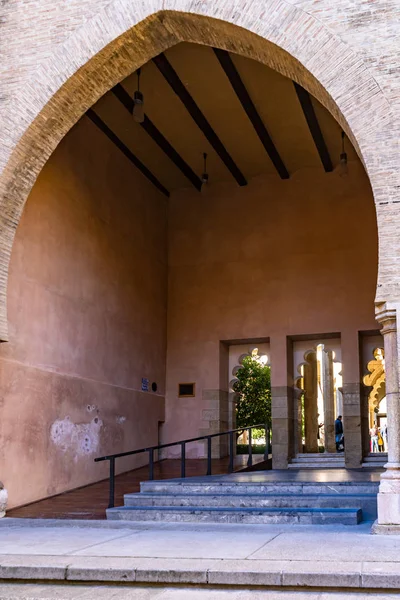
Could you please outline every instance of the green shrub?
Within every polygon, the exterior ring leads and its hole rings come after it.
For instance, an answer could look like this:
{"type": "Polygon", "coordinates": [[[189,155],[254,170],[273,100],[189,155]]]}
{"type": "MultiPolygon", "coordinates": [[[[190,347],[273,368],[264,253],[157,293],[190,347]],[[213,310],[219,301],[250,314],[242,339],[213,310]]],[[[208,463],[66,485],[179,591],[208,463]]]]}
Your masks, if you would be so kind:
{"type": "MultiPolygon", "coordinates": [[[[249,454],[248,453],[249,446],[246,444],[238,444],[236,447],[236,451],[237,455],[249,454]]],[[[266,448],[265,444],[261,445],[252,445],[252,453],[255,454],[264,454],[266,448]]]]}

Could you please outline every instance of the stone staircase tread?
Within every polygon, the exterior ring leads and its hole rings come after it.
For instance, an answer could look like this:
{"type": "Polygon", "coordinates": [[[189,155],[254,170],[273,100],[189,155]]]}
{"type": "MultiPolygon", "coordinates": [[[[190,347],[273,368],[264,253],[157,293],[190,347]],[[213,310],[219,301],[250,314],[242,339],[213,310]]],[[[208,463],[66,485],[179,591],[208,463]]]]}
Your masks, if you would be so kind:
{"type": "Polygon", "coordinates": [[[123,506],[110,509],[106,512],[129,511],[176,512],[193,512],[198,513],[207,512],[249,512],[266,513],[270,512],[277,513],[287,512],[292,513],[320,513],[357,514],[362,510],[359,508],[334,508],[326,507],[322,508],[290,507],[286,508],[276,507],[262,507],[258,508],[254,507],[209,507],[175,506],[171,507],[145,506],[123,506]]]}
{"type": "MultiPolygon", "coordinates": [[[[353,493],[359,494],[373,492],[377,492],[379,487],[379,482],[369,485],[338,485],[337,482],[327,482],[326,486],[315,484],[311,485],[304,485],[303,481],[295,487],[289,486],[276,486],[275,489],[284,488],[291,490],[286,492],[291,495],[303,494],[307,493],[307,488],[314,487],[313,493],[323,494],[325,492],[319,491],[315,491],[315,488],[323,489],[327,486],[334,487],[337,495],[347,495],[353,493]]],[[[199,494],[203,493],[198,489],[193,489],[194,486],[187,486],[185,485],[178,489],[174,490],[166,486],[157,485],[153,487],[147,486],[141,489],[140,493],[163,494],[171,494],[176,493],[188,495],[199,494]]],[[[248,495],[252,493],[260,493],[266,496],[275,495],[277,491],[269,489],[264,489],[260,492],[255,492],[253,488],[259,488],[259,486],[251,486],[251,490],[244,488],[241,489],[237,487],[231,488],[227,485],[224,492],[231,495],[248,495]]],[[[225,486],[217,486],[206,489],[206,494],[217,494],[221,493],[225,486]]],[[[200,488],[206,486],[196,486],[196,488],[200,488]]]]}
{"type": "MultiPolygon", "coordinates": [[[[288,498],[292,499],[298,495],[291,493],[274,493],[270,494],[260,493],[251,493],[242,495],[229,493],[213,493],[196,493],[195,497],[205,498],[206,497],[236,498],[240,499],[241,498],[288,498]]],[[[303,499],[337,498],[339,497],[348,499],[349,498],[357,498],[361,496],[364,498],[376,498],[376,493],[372,492],[363,492],[351,493],[343,495],[337,494],[327,494],[320,492],[322,493],[301,494],[300,498],[303,499]]],[[[125,494],[123,498],[169,498],[185,498],[191,495],[186,494],[159,492],[151,492],[147,493],[141,492],[136,492],[129,494],[125,494]]]]}
{"type": "MultiPolygon", "coordinates": [[[[320,465],[312,463],[290,463],[288,466],[289,469],[320,469],[320,465]]],[[[341,468],[341,463],[330,463],[332,464],[328,464],[324,465],[324,468],[328,469],[332,469],[341,468]]]]}
{"type": "Polygon", "coordinates": [[[310,457],[308,456],[315,457],[328,457],[337,456],[338,453],[334,452],[319,452],[315,453],[311,452],[309,453],[297,453],[296,456],[299,457],[310,457]]]}

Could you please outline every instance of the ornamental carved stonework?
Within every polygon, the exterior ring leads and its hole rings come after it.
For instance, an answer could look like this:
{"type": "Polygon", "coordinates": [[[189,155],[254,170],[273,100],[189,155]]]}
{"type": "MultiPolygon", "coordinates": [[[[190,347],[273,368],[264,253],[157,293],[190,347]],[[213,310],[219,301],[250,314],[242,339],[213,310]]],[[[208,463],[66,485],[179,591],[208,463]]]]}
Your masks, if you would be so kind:
{"type": "Polygon", "coordinates": [[[373,352],[374,359],[370,361],[367,365],[368,374],[363,377],[363,384],[371,388],[369,396],[369,403],[370,423],[371,421],[371,416],[379,406],[380,402],[386,396],[385,371],[385,367],[384,352],[383,348],[375,348],[373,352]]]}

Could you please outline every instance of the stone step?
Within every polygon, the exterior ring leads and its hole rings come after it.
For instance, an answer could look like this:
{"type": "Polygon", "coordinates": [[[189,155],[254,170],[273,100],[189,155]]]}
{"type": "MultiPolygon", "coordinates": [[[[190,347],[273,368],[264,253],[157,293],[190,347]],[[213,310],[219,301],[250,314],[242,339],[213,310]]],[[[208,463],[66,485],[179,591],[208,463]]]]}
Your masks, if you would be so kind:
{"type": "Polygon", "coordinates": [[[377,516],[376,504],[376,493],[356,494],[348,494],[344,495],[336,494],[304,494],[300,495],[286,494],[265,495],[265,494],[238,495],[222,494],[198,494],[194,495],[182,494],[157,494],[133,493],[124,495],[124,506],[159,507],[194,507],[199,509],[203,507],[256,508],[309,508],[313,509],[324,508],[338,509],[347,508],[362,508],[363,520],[374,521],[377,516]]]}
{"type": "Polygon", "coordinates": [[[372,462],[370,463],[379,462],[387,462],[388,460],[388,455],[383,453],[380,456],[379,454],[373,455],[369,455],[365,457],[364,458],[364,462],[372,462]]]}
{"type": "Polygon", "coordinates": [[[362,520],[362,510],[358,508],[343,508],[339,509],[331,508],[278,508],[274,507],[266,508],[257,508],[203,507],[199,509],[185,506],[179,507],[158,507],[124,506],[107,510],[107,519],[137,521],[188,522],[230,523],[289,524],[329,524],[358,525],[362,520]]]}
{"type": "Polygon", "coordinates": [[[322,469],[320,468],[329,469],[342,469],[344,465],[344,462],[335,462],[331,462],[322,464],[319,462],[307,462],[289,463],[288,466],[289,469],[322,469]]]}
{"type": "Polygon", "coordinates": [[[216,494],[245,495],[253,494],[274,495],[281,493],[298,495],[305,494],[334,494],[338,495],[374,493],[378,493],[379,482],[335,481],[330,482],[306,481],[293,482],[289,481],[252,482],[216,482],[214,478],[210,481],[190,481],[197,478],[188,478],[183,480],[147,481],[141,483],[140,488],[142,493],[176,494],[208,494],[212,495],[216,494]]]}
{"type": "Polygon", "coordinates": [[[338,453],[334,452],[335,453],[330,453],[326,452],[322,453],[317,452],[319,453],[300,453],[296,454],[297,459],[298,458],[306,458],[310,457],[315,458],[320,458],[324,457],[329,458],[333,458],[338,457],[338,453]]]}
{"type": "Polygon", "coordinates": [[[388,461],[388,453],[370,453],[364,457],[362,465],[363,468],[379,467],[383,468],[388,461]]]}
{"type": "Polygon", "coordinates": [[[320,465],[322,470],[324,467],[324,465],[328,465],[332,463],[340,463],[344,466],[344,457],[338,456],[333,457],[325,458],[292,458],[291,462],[295,464],[302,464],[312,463],[320,465]]]}

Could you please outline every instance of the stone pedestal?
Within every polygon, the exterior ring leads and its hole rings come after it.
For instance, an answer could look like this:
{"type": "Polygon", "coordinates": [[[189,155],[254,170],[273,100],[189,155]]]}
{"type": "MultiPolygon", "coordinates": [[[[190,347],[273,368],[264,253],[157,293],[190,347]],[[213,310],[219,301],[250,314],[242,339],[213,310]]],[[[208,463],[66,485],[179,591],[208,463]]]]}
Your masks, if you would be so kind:
{"type": "MultiPolygon", "coordinates": [[[[229,430],[229,395],[227,391],[219,389],[203,389],[202,396],[202,403],[204,407],[202,411],[202,422],[203,426],[199,431],[199,436],[214,434],[229,430]]],[[[220,459],[229,455],[229,441],[228,436],[221,436],[213,439],[212,444],[212,458],[220,459]]],[[[204,455],[207,456],[207,447],[205,443],[205,448],[204,455]]]]}
{"type": "Polygon", "coordinates": [[[378,526],[376,533],[384,533],[385,526],[394,530],[394,526],[400,526],[400,407],[399,384],[399,355],[397,329],[397,306],[384,303],[377,306],[376,318],[383,325],[382,332],[384,339],[385,363],[386,389],[388,428],[388,462],[385,466],[386,470],[381,476],[378,498],[378,526]]]}
{"type": "Polygon", "coordinates": [[[274,386],[272,390],[272,455],[273,469],[287,469],[289,460],[294,456],[294,450],[293,446],[294,442],[293,395],[293,387],[287,386],[274,386]]]}
{"type": "Polygon", "coordinates": [[[341,338],[342,354],[342,371],[343,383],[342,387],[343,401],[343,419],[345,446],[345,464],[346,468],[360,468],[363,456],[362,445],[361,410],[362,389],[360,363],[360,339],[358,331],[354,330],[347,330],[342,332],[341,338]]]}
{"type": "Polygon", "coordinates": [[[1,481],[0,483],[0,518],[4,517],[5,516],[7,503],[8,497],[7,491],[4,487],[1,481]]]}
{"type": "Polygon", "coordinates": [[[270,341],[272,397],[272,459],[273,469],[287,469],[289,460],[294,456],[294,413],[293,390],[293,355],[292,342],[284,336],[271,337],[270,341]]]}
{"type": "Polygon", "coordinates": [[[362,445],[361,410],[362,386],[359,382],[356,383],[343,383],[343,415],[344,427],[345,449],[345,464],[346,468],[360,468],[363,456],[362,445]]]}

